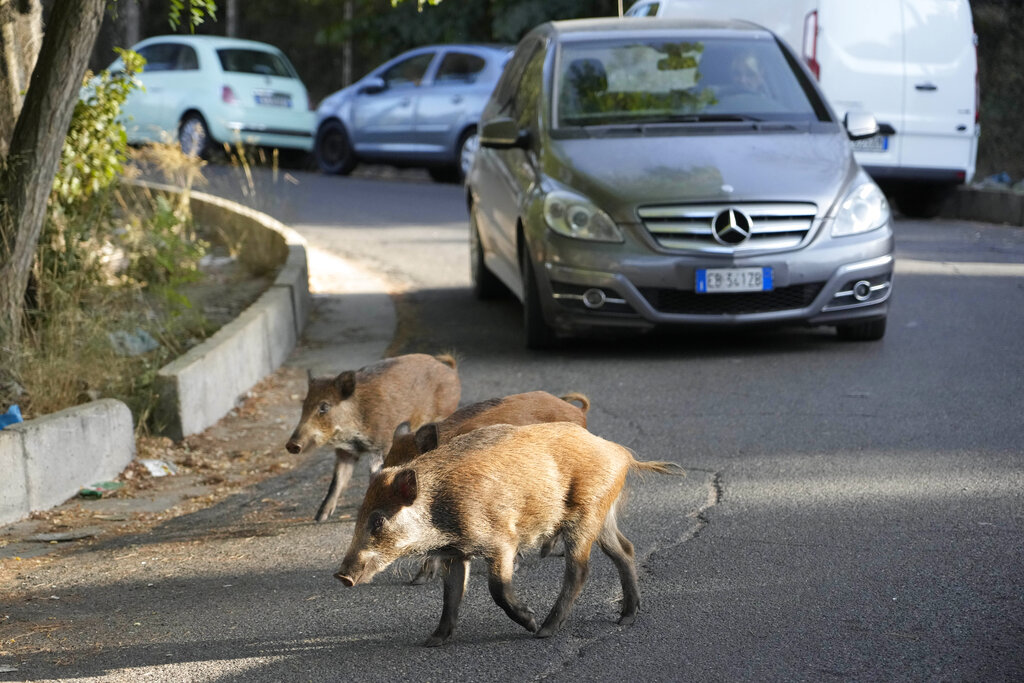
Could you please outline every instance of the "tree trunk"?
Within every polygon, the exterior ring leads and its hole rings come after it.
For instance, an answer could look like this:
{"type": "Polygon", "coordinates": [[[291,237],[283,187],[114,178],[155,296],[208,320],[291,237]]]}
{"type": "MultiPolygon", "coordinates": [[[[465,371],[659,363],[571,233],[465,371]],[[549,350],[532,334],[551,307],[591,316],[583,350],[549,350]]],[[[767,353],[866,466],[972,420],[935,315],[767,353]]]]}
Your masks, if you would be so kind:
{"type": "Polygon", "coordinates": [[[91,50],[99,30],[107,0],[59,0],[51,12],[38,61],[32,76],[23,107],[14,130],[8,155],[0,171],[0,346],[12,351],[19,338],[24,294],[63,145],[91,50]]]}
{"type": "Polygon", "coordinates": [[[39,0],[0,0],[0,84],[0,160],[6,157],[15,124],[23,102],[23,92],[27,86],[35,64],[42,40],[42,7],[39,0]]]}
{"type": "Polygon", "coordinates": [[[238,0],[227,0],[226,7],[226,17],[227,25],[226,32],[228,37],[238,37],[239,31],[239,23],[240,9],[238,0]]]}

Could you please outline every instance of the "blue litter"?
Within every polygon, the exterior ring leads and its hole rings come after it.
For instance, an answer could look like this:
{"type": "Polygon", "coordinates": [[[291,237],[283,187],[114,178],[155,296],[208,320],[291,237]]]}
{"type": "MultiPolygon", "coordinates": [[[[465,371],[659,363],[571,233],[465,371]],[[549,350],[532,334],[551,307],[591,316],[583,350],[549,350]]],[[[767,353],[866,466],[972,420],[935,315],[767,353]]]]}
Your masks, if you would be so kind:
{"type": "Polygon", "coordinates": [[[2,429],[13,424],[23,422],[23,418],[20,409],[18,405],[13,405],[2,415],[0,415],[0,429],[2,429]]]}

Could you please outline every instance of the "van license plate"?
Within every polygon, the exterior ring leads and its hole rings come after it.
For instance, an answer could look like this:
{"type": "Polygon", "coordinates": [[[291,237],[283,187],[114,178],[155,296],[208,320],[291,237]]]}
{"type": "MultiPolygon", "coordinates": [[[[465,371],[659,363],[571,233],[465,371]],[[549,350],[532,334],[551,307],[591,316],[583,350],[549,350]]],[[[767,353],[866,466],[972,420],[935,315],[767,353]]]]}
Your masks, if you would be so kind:
{"type": "Polygon", "coordinates": [[[696,293],[750,292],[763,291],[769,291],[773,290],[772,270],[769,266],[759,268],[709,269],[697,269],[696,274],[696,293]]]}
{"type": "Polygon", "coordinates": [[[876,135],[871,137],[851,141],[853,150],[856,152],[879,153],[888,151],[888,136],[880,135],[876,135]]]}

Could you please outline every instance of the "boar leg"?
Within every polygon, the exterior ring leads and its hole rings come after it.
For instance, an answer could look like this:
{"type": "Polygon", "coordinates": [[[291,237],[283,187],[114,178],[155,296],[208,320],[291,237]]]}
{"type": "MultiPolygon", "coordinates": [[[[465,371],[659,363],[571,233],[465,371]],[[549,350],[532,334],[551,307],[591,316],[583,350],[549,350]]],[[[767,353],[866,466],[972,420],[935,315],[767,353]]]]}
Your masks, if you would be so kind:
{"type": "Polygon", "coordinates": [[[442,562],[441,558],[433,556],[428,556],[423,562],[419,571],[415,577],[410,582],[411,585],[423,585],[438,575],[442,567],[442,562]]]}
{"type": "Polygon", "coordinates": [[[470,559],[466,558],[448,558],[443,561],[442,565],[447,572],[444,579],[443,606],[441,618],[438,626],[432,634],[423,644],[429,647],[435,647],[440,645],[450,638],[454,630],[458,615],[458,611],[465,592],[468,580],[470,559]]]}
{"type": "Polygon", "coordinates": [[[585,582],[589,571],[589,559],[592,541],[578,542],[567,533],[563,533],[563,539],[565,543],[565,554],[566,566],[561,591],[554,605],[545,620],[540,630],[535,633],[535,637],[540,638],[550,637],[559,629],[566,619],[580,593],[585,582]]]}
{"type": "Polygon", "coordinates": [[[602,550],[614,563],[619,573],[623,594],[622,607],[618,624],[623,626],[633,624],[640,604],[637,574],[634,561],[634,548],[630,541],[617,528],[614,509],[606,517],[604,526],[598,539],[599,546],[602,550]]]}
{"type": "Polygon", "coordinates": [[[335,449],[336,461],[332,480],[327,493],[316,514],[316,522],[325,522],[335,510],[341,491],[345,487],[352,475],[353,470],[358,457],[342,449],[335,449]]]}
{"type": "Polygon", "coordinates": [[[490,558],[488,584],[490,594],[497,605],[502,608],[511,619],[531,632],[536,632],[537,628],[534,612],[522,603],[514,593],[512,589],[511,582],[515,557],[515,549],[510,548],[493,558],[490,558]]]}

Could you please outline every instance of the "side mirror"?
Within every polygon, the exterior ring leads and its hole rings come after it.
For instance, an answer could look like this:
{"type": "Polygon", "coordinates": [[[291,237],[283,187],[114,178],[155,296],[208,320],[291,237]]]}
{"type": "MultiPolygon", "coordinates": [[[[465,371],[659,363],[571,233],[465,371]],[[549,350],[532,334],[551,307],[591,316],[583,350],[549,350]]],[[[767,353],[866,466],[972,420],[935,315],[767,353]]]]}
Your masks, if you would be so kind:
{"type": "Polygon", "coordinates": [[[369,77],[364,79],[358,90],[359,94],[366,94],[371,95],[380,93],[387,89],[387,85],[383,78],[377,77],[369,77]]]}
{"type": "Polygon", "coordinates": [[[521,130],[513,119],[503,117],[490,120],[482,125],[479,138],[481,146],[498,149],[507,149],[519,147],[524,149],[528,147],[530,138],[528,131],[521,130]]]}
{"type": "Polygon", "coordinates": [[[873,114],[860,110],[848,111],[844,118],[844,125],[851,140],[855,140],[873,137],[880,132],[879,126],[873,114]]]}

